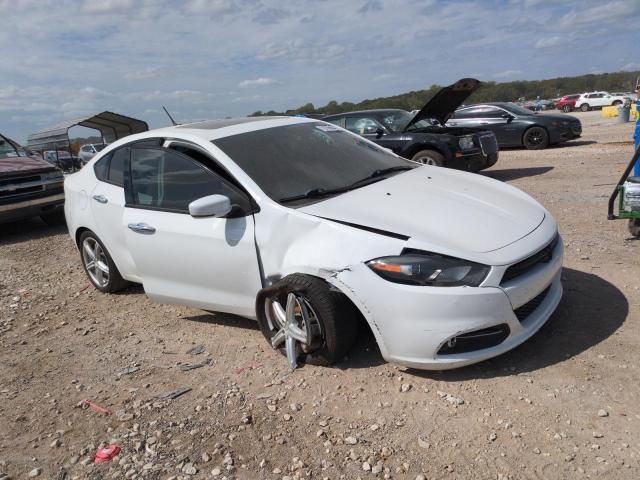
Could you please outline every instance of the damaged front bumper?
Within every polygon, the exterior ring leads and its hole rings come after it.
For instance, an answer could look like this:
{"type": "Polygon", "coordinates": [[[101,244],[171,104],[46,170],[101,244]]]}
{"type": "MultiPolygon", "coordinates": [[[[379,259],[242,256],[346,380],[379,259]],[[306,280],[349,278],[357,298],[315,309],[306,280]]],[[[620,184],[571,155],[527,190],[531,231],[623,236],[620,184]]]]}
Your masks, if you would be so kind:
{"type": "Polygon", "coordinates": [[[560,241],[553,253],[553,260],[503,285],[498,282],[507,266],[493,267],[496,272],[489,277],[498,279],[496,285],[477,287],[426,287],[397,284],[384,280],[373,273],[364,265],[359,265],[328,280],[350,297],[368,320],[385,360],[418,369],[439,370],[461,367],[500,355],[523,343],[537,332],[549,318],[559,304],[562,294],[561,275],[563,248],[560,241]],[[456,346],[456,340],[467,344],[467,351],[456,346]],[[366,292],[366,297],[359,292],[366,292]]]}

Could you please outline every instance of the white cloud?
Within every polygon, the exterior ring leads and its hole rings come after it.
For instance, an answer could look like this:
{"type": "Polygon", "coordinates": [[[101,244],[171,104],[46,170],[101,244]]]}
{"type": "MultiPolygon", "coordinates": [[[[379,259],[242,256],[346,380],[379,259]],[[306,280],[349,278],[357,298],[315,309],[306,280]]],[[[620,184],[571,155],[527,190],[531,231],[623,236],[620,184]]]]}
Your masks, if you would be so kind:
{"type": "Polygon", "coordinates": [[[619,69],[622,71],[635,71],[640,70],[640,62],[631,62],[626,64],[619,69]]]}
{"type": "Polygon", "coordinates": [[[534,45],[534,48],[538,49],[554,47],[560,45],[563,41],[562,37],[556,35],[556,36],[547,37],[539,39],[534,45]]]}
{"type": "Polygon", "coordinates": [[[504,80],[513,78],[514,77],[523,73],[521,70],[506,70],[493,74],[493,78],[498,79],[504,80]]]}
{"type": "Polygon", "coordinates": [[[272,85],[278,83],[277,81],[271,78],[261,77],[253,80],[244,80],[238,83],[238,87],[243,88],[248,88],[264,86],[272,85]]]}
{"type": "Polygon", "coordinates": [[[124,76],[125,79],[130,80],[145,80],[162,76],[166,73],[165,69],[158,67],[148,67],[143,69],[132,72],[126,73],[124,76]]]}

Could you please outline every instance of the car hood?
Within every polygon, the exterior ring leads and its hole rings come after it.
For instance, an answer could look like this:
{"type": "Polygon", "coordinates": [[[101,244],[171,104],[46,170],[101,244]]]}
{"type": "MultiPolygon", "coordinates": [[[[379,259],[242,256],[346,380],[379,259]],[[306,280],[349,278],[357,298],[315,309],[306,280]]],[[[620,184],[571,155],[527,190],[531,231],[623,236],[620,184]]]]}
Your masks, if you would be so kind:
{"type": "Polygon", "coordinates": [[[17,172],[31,171],[47,169],[54,169],[51,164],[35,156],[29,157],[12,157],[0,159],[0,174],[7,174],[17,172]]]}
{"type": "Polygon", "coordinates": [[[443,126],[459,106],[460,107],[469,96],[478,89],[481,84],[479,80],[471,78],[465,78],[459,80],[453,84],[443,88],[437,92],[409,122],[404,129],[405,131],[413,125],[421,120],[428,119],[436,119],[443,126]]]}
{"type": "Polygon", "coordinates": [[[386,234],[414,239],[438,248],[437,253],[455,253],[459,255],[490,252],[506,246],[529,234],[541,224],[545,216],[545,209],[522,191],[501,182],[479,175],[456,171],[440,167],[423,166],[376,183],[297,209],[308,214],[386,234]]]}

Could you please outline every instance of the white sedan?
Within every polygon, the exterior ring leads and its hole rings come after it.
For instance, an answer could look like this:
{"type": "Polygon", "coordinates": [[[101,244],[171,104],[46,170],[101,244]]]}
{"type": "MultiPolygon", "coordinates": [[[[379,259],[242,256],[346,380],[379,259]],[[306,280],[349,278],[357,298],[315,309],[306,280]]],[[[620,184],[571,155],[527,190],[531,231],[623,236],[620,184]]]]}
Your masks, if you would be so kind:
{"type": "Polygon", "coordinates": [[[560,301],[563,247],[554,219],[541,205],[518,189],[479,175],[430,166],[419,166],[332,124],[305,118],[264,117],[201,122],[156,130],[126,137],[106,147],[81,171],[67,177],[65,184],[67,224],[91,283],[102,292],[114,292],[130,282],[141,283],[152,300],[236,314],[256,319],[271,346],[284,352],[292,369],[302,362],[328,365],[342,358],[354,344],[362,317],[371,329],[385,360],[423,369],[449,369],[503,354],[528,339],[547,321],[560,301]]]}

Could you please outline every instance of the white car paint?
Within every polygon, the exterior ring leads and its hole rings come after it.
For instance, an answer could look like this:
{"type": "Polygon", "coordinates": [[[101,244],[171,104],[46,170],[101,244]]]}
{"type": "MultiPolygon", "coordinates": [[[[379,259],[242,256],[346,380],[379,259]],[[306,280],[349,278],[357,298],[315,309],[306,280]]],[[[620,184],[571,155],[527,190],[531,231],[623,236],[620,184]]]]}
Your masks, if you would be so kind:
{"type": "Polygon", "coordinates": [[[581,94],[579,98],[576,101],[576,109],[580,108],[584,105],[588,105],[590,108],[597,107],[611,106],[618,103],[623,104],[627,96],[618,96],[610,94],[607,92],[602,91],[600,92],[589,92],[581,94]]]}
{"type": "Polygon", "coordinates": [[[303,118],[280,118],[251,121],[214,129],[198,128],[200,124],[166,128],[126,137],[105,148],[83,169],[65,180],[65,211],[70,233],[75,242],[80,229],[90,229],[98,234],[125,279],[142,283],[147,294],[154,300],[243,315],[255,319],[255,300],[259,289],[293,272],[321,277],[350,298],[368,322],[385,359],[420,369],[446,369],[469,364],[501,354],[531,337],[548,319],[561,299],[562,239],[557,242],[551,260],[507,282],[501,282],[506,269],[546,247],[557,234],[557,225],[549,213],[528,195],[499,181],[469,173],[428,166],[424,166],[316,203],[293,209],[271,200],[237,164],[211,141],[220,138],[268,128],[317,121],[303,118]],[[126,207],[123,189],[97,180],[93,165],[112,150],[135,140],[164,137],[166,147],[173,142],[188,142],[210,155],[242,185],[261,210],[255,214],[239,218],[194,218],[188,215],[126,207]],[[479,287],[433,287],[398,284],[382,279],[364,264],[374,258],[400,254],[404,248],[418,249],[490,265],[489,273],[479,287]],[[507,339],[495,347],[454,355],[437,355],[438,349],[455,335],[504,323],[508,324],[511,332],[507,339]],[[514,311],[548,289],[546,297],[522,323],[516,318],[514,311]],[[144,223],[157,229],[153,235],[142,235],[127,228],[130,223],[144,223]],[[109,199],[104,205],[94,197],[109,199]]]}

